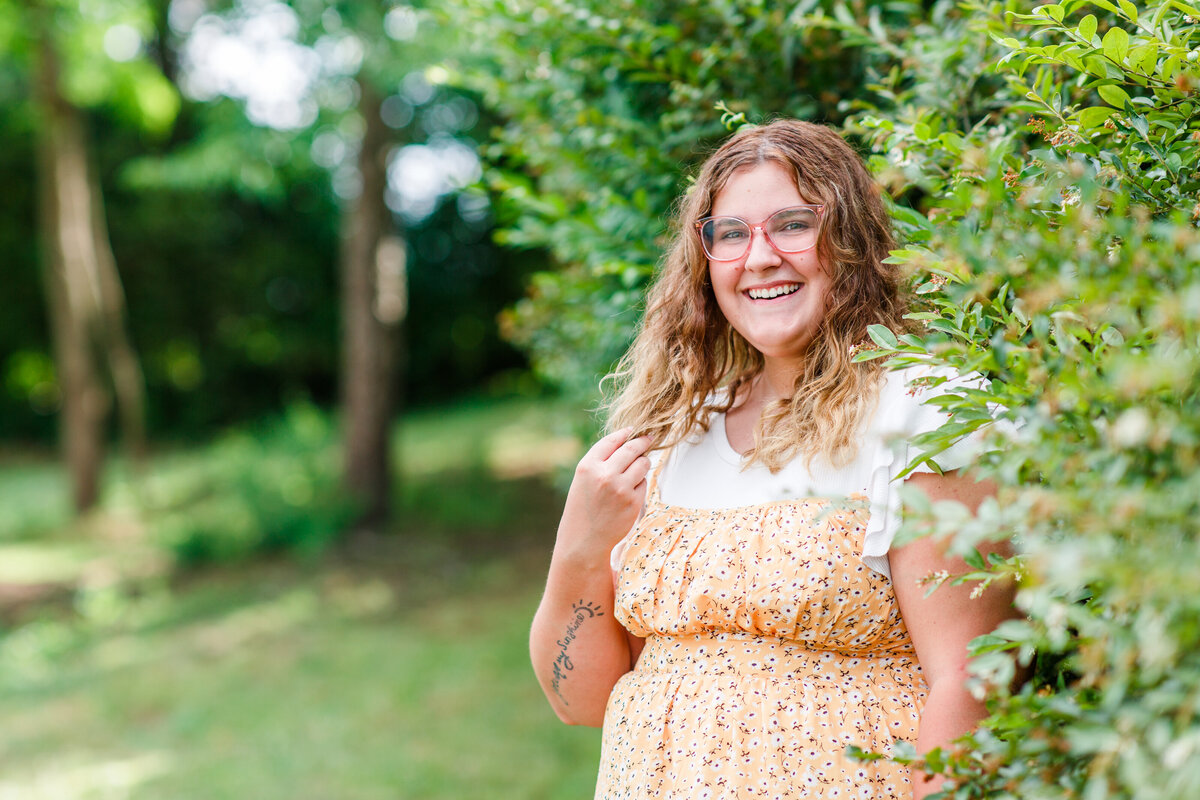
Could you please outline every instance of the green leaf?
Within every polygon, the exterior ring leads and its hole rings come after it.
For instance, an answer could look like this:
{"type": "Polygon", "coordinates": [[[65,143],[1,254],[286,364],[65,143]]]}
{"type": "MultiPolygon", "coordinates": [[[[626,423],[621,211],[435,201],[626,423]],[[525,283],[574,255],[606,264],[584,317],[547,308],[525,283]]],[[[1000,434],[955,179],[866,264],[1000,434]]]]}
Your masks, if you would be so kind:
{"type": "Polygon", "coordinates": [[[856,363],[863,362],[885,357],[891,355],[890,351],[879,349],[874,349],[870,350],[857,351],[850,361],[856,363]]]}
{"type": "Polygon", "coordinates": [[[1130,20],[1136,22],[1138,18],[1138,11],[1136,6],[1129,0],[1118,0],[1121,9],[1130,20]]]}
{"type": "Polygon", "coordinates": [[[1106,56],[1119,64],[1123,63],[1129,49],[1129,35],[1123,28],[1113,27],[1106,32],[1102,40],[1102,47],[1106,56]]]}
{"type": "Polygon", "coordinates": [[[898,341],[894,333],[884,325],[874,324],[868,327],[867,331],[869,336],[875,343],[881,347],[889,349],[896,349],[898,345],[898,341]]]}
{"type": "Polygon", "coordinates": [[[1075,51],[1067,51],[1061,55],[1061,60],[1074,69],[1079,72],[1085,72],[1086,70],[1083,60],[1079,57],[1075,51]]]}
{"type": "Polygon", "coordinates": [[[1077,28],[1078,35],[1085,41],[1090,43],[1097,29],[1097,18],[1093,15],[1088,13],[1080,22],[1077,28]]]}
{"type": "Polygon", "coordinates": [[[1126,104],[1130,101],[1130,97],[1126,91],[1119,86],[1113,85],[1098,86],[1097,92],[1103,100],[1118,109],[1124,110],[1126,104]]]}
{"type": "Polygon", "coordinates": [[[1123,79],[1123,74],[1117,66],[1107,59],[1097,54],[1085,56],[1084,61],[1086,71],[1090,74],[1100,78],[1123,79]]]}
{"type": "Polygon", "coordinates": [[[1157,64],[1158,48],[1156,43],[1151,42],[1137,47],[1131,50],[1128,58],[1131,65],[1141,73],[1147,75],[1152,75],[1157,64]]]}
{"type": "Polygon", "coordinates": [[[1164,62],[1158,72],[1161,78],[1169,81],[1173,79],[1179,68],[1181,61],[1179,57],[1175,55],[1170,55],[1164,62]]]}
{"type": "Polygon", "coordinates": [[[940,142],[952,153],[957,154],[961,152],[964,146],[964,141],[962,137],[953,132],[945,132],[938,137],[940,142]]]}
{"type": "Polygon", "coordinates": [[[928,327],[932,330],[935,330],[953,335],[963,336],[962,331],[952,323],[944,319],[931,320],[928,327]]]}
{"type": "Polygon", "coordinates": [[[1130,125],[1138,132],[1142,139],[1149,141],[1149,123],[1145,117],[1141,115],[1132,115],[1129,120],[1130,125]]]}
{"type": "Polygon", "coordinates": [[[1037,7],[1034,9],[1034,13],[1043,15],[1051,18],[1058,22],[1062,22],[1064,15],[1064,10],[1060,5],[1054,4],[1050,4],[1037,7]]]}
{"type": "Polygon", "coordinates": [[[1112,108],[1101,106],[1096,106],[1083,109],[1078,113],[1077,118],[1078,123],[1081,127],[1089,130],[1101,127],[1107,119],[1115,113],[1112,108]]]}

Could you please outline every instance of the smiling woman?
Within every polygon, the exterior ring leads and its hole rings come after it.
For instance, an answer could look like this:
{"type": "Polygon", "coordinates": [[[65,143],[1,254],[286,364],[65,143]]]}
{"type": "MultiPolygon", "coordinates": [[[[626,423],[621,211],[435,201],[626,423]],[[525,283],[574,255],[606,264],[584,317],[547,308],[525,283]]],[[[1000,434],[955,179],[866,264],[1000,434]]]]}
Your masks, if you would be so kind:
{"type": "MultiPolygon", "coordinates": [[[[972,601],[965,587],[944,587],[927,599],[918,579],[938,570],[965,571],[925,541],[893,548],[899,508],[894,482],[920,449],[910,442],[945,419],[919,392],[939,375],[887,371],[882,361],[853,362],[849,353],[873,324],[905,329],[899,274],[885,259],[894,244],[880,194],[857,155],[831,129],[785,119],[737,133],[709,158],[681,207],[675,238],[650,295],[644,325],[617,375],[622,388],[611,409],[610,432],[581,459],[566,501],[545,592],[530,635],[534,668],[553,707],[565,722],[605,727],[596,798],[920,798],[939,788],[890,758],[858,764],[845,756],[848,745],[887,754],[897,738],[926,751],[967,731],[985,712],[965,689],[967,642],[1011,615],[1011,587],[993,587],[972,601]]],[[[992,488],[955,475],[974,455],[968,445],[939,454],[937,467],[918,468],[910,484],[936,499],[952,499],[974,509],[992,488]]]]}

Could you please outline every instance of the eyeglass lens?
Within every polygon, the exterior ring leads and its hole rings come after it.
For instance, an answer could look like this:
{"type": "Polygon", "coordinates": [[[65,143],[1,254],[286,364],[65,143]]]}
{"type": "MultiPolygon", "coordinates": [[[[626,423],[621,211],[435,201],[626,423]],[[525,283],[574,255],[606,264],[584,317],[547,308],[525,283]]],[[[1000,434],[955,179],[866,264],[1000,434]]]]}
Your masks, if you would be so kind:
{"type": "MultiPolygon", "coordinates": [[[[763,222],[761,227],[771,245],[781,252],[795,253],[809,249],[816,244],[819,219],[815,209],[804,207],[793,207],[780,210],[763,222]]],[[[702,243],[707,255],[716,260],[734,260],[740,258],[748,252],[752,237],[752,226],[737,217],[714,217],[704,221],[700,230],[702,243]]]]}

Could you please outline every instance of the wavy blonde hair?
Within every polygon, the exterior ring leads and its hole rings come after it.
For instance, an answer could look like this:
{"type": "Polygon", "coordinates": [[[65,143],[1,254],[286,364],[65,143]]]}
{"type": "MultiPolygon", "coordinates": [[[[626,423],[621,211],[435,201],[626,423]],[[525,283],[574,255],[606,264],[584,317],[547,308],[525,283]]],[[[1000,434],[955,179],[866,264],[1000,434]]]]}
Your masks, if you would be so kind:
{"type": "Polygon", "coordinates": [[[903,316],[907,308],[898,267],[883,262],[895,245],[880,191],[855,151],[829,127],[784,118],[735,133],[706,160],[693,186],[678,203],[672,226],[672,241],[648,294],[646,311],[634,342],[610,377],[616,394],[607,405],[610,431],[628,426],[655,439],[657,448],[671,447],[696,429],[707,430],[711,412],[728,410],[765,364],[762,355],[728,324],[717,304],[709,277],[708,263],[693,224],[710,213],[715,198],[734,174],[773,161],[792,173],[804,201],[825,206],[816,252],[832,276],[824,316],[806,351],[803,372],[797,376],[793,396],[768,405],[759,420],[748,462],[761,462],[774,472],[799,455],[809,463],[819,454],[836,466],[850,462],[857,453],[859,430],[876,399],[885,368],[881,361],[851,362],[852,347],[866,340],[867,326],[880,323],[899,333],[910,328],[903,316]]]}

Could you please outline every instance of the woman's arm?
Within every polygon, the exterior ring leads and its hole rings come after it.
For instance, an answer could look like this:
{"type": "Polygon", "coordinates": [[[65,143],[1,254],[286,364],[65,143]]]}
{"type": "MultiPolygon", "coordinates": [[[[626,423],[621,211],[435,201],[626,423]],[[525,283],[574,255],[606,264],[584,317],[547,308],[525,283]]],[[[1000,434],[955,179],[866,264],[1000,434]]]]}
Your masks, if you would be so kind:
{"type": "Polygon", "coordinates": [[[651,443],[647,437],[628,440],[629,430],[620,430],[598,441],[580,461],[567,498],[559,528],[545,592],[534,619],[530,639],[531,660],[539,682],[559,718],[569,724],[601,726],[607,701],[615,682],[631,668],[631,641],[613,614],[614,589],[610,563],[610,551],[635,523],[644,502],[649,461],[645,454],[651,443]]]}
{"type": "MultiPolygon", "coordinates": [[[[991,632],[1000,622],[1017,615],[1012,605],[1016,587],[1010,582],[995,583],[979,596],[972,599],[974,584],[942,585],[927,597],[923,578],[942,569],[954,574],[971,570],[961,559],[945,555],[944,544],[924,538],[893,550],[889,557],[894,587],[901,612],[912,639],[929,690],[916,745],[919,754],[947,744],[972,729],[987,711],[966,689],[968,656],[967,645],[974,637],[991,632]]],[[[906,484],[920,489],[933,500],[956,500],[974,512],[984,499],[995,494],[996,487],[991,481],[977,481],[952,471],[944,475],[920,473],[909,478],[906,484]]],[[[940,781],[930,780],[923,772],[913,771],[914,800],[940,790],[940,781]]]]}

